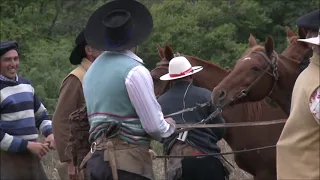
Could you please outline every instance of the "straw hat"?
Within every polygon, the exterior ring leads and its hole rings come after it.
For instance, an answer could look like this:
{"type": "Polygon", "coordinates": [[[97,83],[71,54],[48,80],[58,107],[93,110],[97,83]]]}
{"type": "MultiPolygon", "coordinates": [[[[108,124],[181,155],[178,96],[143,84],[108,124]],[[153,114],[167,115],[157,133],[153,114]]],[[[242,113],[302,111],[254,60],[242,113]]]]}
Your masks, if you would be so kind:
{"type": "Polygon", "coordinates": [[[202,70],[204,68],[201,66],[196,66],[192,67],[190,63],[185,57],[181,56],[180,57],[176,57],[171,60],[170,59],[169,68],[169,73],[166,74],[160,77],[160,80],[173,80],[189,76],[198,72],[202,70]]]}

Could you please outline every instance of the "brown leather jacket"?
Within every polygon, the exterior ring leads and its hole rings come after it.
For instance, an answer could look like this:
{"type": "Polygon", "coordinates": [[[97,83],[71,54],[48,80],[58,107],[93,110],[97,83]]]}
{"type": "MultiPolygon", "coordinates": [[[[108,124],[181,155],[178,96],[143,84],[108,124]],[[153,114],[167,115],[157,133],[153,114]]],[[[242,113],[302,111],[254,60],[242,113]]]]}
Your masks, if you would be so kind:
{"type": "Polygon", "coordinates": [[[57,151],[61,162],[65,162],[70,161],[72,157],[66,153],[66,149],[69,143],[70,131],[69,117],[71,113],[82,107],[85,103],[82,86],[82,80],[88,68],[90,67],[91,63],[88,59],[84,58],[79,66],[70,73],[63,81],[60,90],[59,100],[58,101],[55,112],[52,119],[53,131],[55,138],[57,151]]]}

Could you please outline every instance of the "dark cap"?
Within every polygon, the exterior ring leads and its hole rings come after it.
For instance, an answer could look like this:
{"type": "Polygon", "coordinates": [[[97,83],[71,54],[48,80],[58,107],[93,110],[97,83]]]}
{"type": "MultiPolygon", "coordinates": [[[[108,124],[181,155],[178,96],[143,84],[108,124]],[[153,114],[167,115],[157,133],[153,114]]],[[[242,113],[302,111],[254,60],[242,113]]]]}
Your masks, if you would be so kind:
{"type": "Polygon", "coordinates": [[[17,50],[19,47],[18,43],[15,41],[4,41],[0,42],[0,56],[1,56],[8,52],[9,51],[15,49],[13,50],[17,50]]]}
{"type": "Polygon", "coordinates": [[[311,30],[315,32],[318,32],[320,24],[320,11],[319,9],[308,13],[302,16],[297,19],[296,23],[299,27],[304,28],[307,30],[311,30]]]}

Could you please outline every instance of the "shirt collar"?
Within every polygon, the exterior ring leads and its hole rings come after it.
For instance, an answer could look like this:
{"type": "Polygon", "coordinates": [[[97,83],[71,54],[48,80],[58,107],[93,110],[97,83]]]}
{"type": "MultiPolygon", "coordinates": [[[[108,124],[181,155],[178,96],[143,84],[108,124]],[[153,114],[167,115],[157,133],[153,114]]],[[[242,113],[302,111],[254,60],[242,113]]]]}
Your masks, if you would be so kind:
{"type": "Polygon", "coordinates": [[[143,60],[134,53],[132,51],[128,50],[123,50],[125,51],[112,51],[112,53],[116,53],[120,54],[125,55],[143,64],[144,64],[143,60]]]}
{"type": "Polygon", "coordinates": [[[18,81],[18,77],[17,74],[15,80],[10,79],[5,76],[1,74],[0,75],[0,80],[12,82],[17,82],[18,81]]]}
{"type": "Polygon", "coordinates": [[[81,64],[86,71],[88,70],[92,63],[92,62],[87,59],[88,58],[83,58],[81,64]]]}

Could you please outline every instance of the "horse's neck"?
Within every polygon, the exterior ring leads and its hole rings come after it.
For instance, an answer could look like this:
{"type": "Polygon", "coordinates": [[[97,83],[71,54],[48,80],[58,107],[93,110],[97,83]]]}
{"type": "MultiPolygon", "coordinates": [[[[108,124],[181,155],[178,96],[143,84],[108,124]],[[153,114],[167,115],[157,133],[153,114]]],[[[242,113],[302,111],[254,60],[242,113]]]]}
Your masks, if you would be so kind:
{"type": "Polygon", "coordinates": [[[281,108],[285,111],[287,107],[287,104],[293,90],[294,85],[295,81],[299,74],[299,63],[296,61],[290,58],[288,58],[282,55],[279,55],[278,68],[279,78],[278,80],[275,88],[270,96],[273,100],[277,102],[281,108]]]}
{"type": "Polygon", "coordinates": [[[204,87],[211,90],[219,84],[222,80],[224,78],[227,76],[227,71],[224,69],[214,64],[188,56],[186,56],[192,66],[202,66],[203,68],[203,70],[199,72],[194,75],[194,80],[195,84],[201,84],[203,88],[204,87]]]}
{"type": "Polygon", "coordinates": [[[306,48],[301,45],[300,46],[301,47],[296,47],[300,45],[299,44],[299,42],[296,42],[291,44],[280,54],[283,56],[288,59],[295,60],[301,62],[304,58],[307,52],[311,50],[309,49],[304,49],[306,48]]]}

